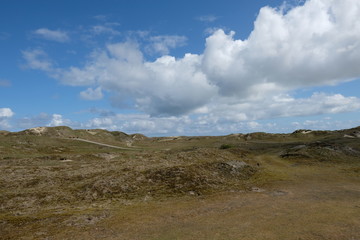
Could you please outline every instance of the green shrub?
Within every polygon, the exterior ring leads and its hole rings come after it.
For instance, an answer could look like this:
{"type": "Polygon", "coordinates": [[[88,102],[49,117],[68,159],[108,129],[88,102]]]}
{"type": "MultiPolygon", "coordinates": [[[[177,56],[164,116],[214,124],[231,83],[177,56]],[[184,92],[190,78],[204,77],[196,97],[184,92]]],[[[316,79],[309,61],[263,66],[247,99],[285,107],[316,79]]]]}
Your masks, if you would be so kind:
{"type": "Polygon", "coordinates": [[[228,149],[234,147],[232,145],[228,144],[222,144],[220,147],[220,149],[228,149]]]}

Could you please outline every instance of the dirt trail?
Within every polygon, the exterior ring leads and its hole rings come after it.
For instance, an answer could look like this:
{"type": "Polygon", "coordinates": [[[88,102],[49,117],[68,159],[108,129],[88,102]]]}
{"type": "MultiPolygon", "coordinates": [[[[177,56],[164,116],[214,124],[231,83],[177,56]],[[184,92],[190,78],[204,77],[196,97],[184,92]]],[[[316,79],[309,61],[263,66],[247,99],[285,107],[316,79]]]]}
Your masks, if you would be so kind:
{"type": "Polygon", "coordinates": [[[71,140],[74,140],[86,142],[102,146],[113,148],[127,150],[139,150],[138,148],[128,147],[123,147],[111,145],[97,142],[84,139],[78,138],[74,138],[71,140]]]}

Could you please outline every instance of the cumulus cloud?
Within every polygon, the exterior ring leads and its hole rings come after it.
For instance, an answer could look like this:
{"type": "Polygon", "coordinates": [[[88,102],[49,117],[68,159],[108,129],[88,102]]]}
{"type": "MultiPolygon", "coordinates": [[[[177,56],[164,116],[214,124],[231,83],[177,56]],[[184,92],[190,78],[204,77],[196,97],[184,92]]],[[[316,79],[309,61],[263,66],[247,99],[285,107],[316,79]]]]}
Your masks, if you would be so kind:
{"type": "Polygon", "coordinates": [[[44,126],[54,127],[55,126],[64,126],[64,125],[76,128],[82,126],[78,123],[65,118],[60,114],[59,114],[40,113],[40,114],[32,116],[22,117],[24,118],[14,119],[12,121],[14,127],[15,125],[15,129],[27,129],[35,127],[44,126]]]}
{"type": "MultiPolygon", "coordinates": [[[[265,124],[258,122],[268,120],[273,121],[280,117],[309,116],[321,114],[336,114],[343,113],[360,109],[360,99],[355,97],[345,97],[339,94],[332,95],[321,93],[315,93],[309,98],[296,99],[287,95],[274,96],[270,99],[260,101],[243,103],[229,104],[229,100],[222,102],[215,101],[200,110],[188,115],[162,117],[164,116],[153,116],[146,114],[115,114],[103,115],[96,111],[100,116],[89,121],[82,127],[91,128],[101,128],[115,130],[119,130],[131,133],[139,132],[150,135],[200,135],[219,134],[241,132],[266,131],[277,132],[286,132],[296,130],[295,125],[282,128],[273,122],[265,124]]],[[[327,119],[327,121],[318,121],[311,126],[319,126],[318,129],[335,129],[335,126],[342,126],[343,128],[356,126],[356,123],[347,122],[342,124],[327,119]],[[326,122],[326,125],[320,126],[322,122],[326,122]],[[332,122],[337,125],[331,126],[332,122]]]]}
{"type": "Polygon", "coordinates": [[[203,105],[215,94],[216,90],[214,86],[209,85],[204,74],[200,71],[201,63],[201,56],[193,54],[186,54],[183,58],[178,60],[170,56],[164,56],[153,62],[146,62],[141,51],[135,43],[127,42],[125,43],[113,44],[107,45],[106,51],[99,52],[94,55],[92,60],[83,68],[78,68],[74,67],[62,72],[61,78],[62,82],[70,85],[88,85],[95,84],[100,85],[103,90],[107,90],[119,95],[124,95],[134,99],[135,104],[137,108],[152,115],[177,115],[187,113],[196,108],[203,105]]]}
{"type": "Polygon", "coordinates": [[[97,15],[93,17],[95,19],[101,21],[105,21],[110,17],[107,15],[103,15],[99,14],[101,15],[97,15]]]}
{"type": "Polygon", "coordinates": [[[9,118],[13,116],[14,114],[14,112],[9,108],[0,108],[0,118],[9,118]]]}
{"type": "Polygon", "coordinates": [[[101,87],[99,87],[95,89],[89,88],[84,91],[80,92],[80,97],[85,100],[98,100],[103,98],[103,95],[101,87]]]}
{"type": "Polygon", "coordinates": [[[303,5],[292,9],[285,14],[273,8],[265,7],[261,9],[255,23],[255,28],[247,40],[234,40],[234,32],[226,33],[222,30],[217,31],[207,39],[204,55],[203,69],[210,81],[219,86],[221,95],[229,95],[247,96],[252,94],[252,90],[263,84],[271,85],[271,90],[295,89],[306,86],[328,85],[358,78],[360,74],[360,70],[357,66],[360,61],[360,23],[355,18],[360,12],[360,2],[352,0],[338,1],[310,0],[303,5]]]}
{"type": "Polygon", "coordinates": [[[210,23],[215,21],[219,18],[217,16],[211,15],[202,15],[204,16],[200,16],[196,19],[202,22],[210,23]]]}
{"type": "MultiPolygon", "coordinates": [[[[359,98],[335,94],[315,93],[307,98],[293,98],[289,92],[307,87],[332,85],[360,78],[360,20],[360,2],[356,0],[308,0],[303,4],[290,9],[265,7],[260,10],[254,25],[254,29],[247,39],[235,39],[235,32],[226,32],[221,29],[214,31],[206,40],[205,48],[202,54],[186,54],[179,59],[169,55],[170,49],[186,44],[186,38],[179,36],[159,36],[151,38],[151,44],[144,48],[164,55],[153,61],[146,60],[139,44],[130,41],[105,45],[105,49],[94,51],[85,66],[75,66],[65,69],[55,68],[42,51],[22,52],[30,67],[45,71],[65,84],[75,86],[100,86],[95,90],[90,88],[80,94],[89,98],[100,97],[101,89],[113,95],[114,106],[122,104],[117,101],[125,100],[132,102],[134,107],[157,120],[153,122],[148,119],[138,119],[124,126],[130,129],[131,124],[139,123],[137,127],[145,126],[156,129],[157,124],[163,119],[169,122],[180,123],[170,117],[177,119],[191,116],[199,121],[190,123],[201,129],[211,123],[219,126],[238,126],[239,122],[248,122],[247,127],[257,126],[255,120],[280,117],[301,116],[352,111],[360,109],[359,98]]],[[[92,125],[118,127],[119,117],[93,119],[92,125]]]]}
{"type": "Polygon", "coordinates": [[[41,113],[35,116],[30,116],[22,118],[16,120],[16,126],[21,129],[26,129],[41,126],[45,126],[51,121],[52,117],[52,116],[46,113],[41,113]]]}
{"type": "Polygon", "coordinates": [[[51,120],[49,121],[51,122],[46,125],[52,127],[57,126],[68,126],[72,124],[72,122],[68,119],[64,119],[62,115],[58,114],[53,114],[51,120]]]}
{"type": "Polygon", "coordinates": [[[159,53],[163,55],[165,55],[169,54],[170,50],[171,49],[179,47],[186,45],[187,39],[185,36],[171,35],[163,35],[159,36],[156,36],[150,37],[150,43],[147,47],[147,51],[151,53],[153,52],[155,53],[159,53]]]}
{"type": "Polygon", "coordinates": [[[221,121],[235,122],[240,121],[250,121],[262,119],[269,119],[283,117],[306,116],[326,114],[334,114],[355,111],[360,109],[360,98],[354,97],[346,97],[340,94],[336,94],[314,93],[310,98],[294,98],[286,94],[272,96],[267,98],[244,102],[238,102],[228,99],[222,102],[220,101],[215,101],[210,104],[208,104],[206,110],[202,109],[203,113],[203,121],[217,123],[221,121]]]}
{"type": "Polygon", "coordinates": [[[194,132],[192,132],[191,123],[192,122],[189,117],[185,116],[177,117],[152,117],[146,114],[116,114],[116,115],[94,118],[90,120],[86,123],[82,125],[82,127],[89,128],[100,128],[112,130],[120,130],[129,133],[141,133],[145,134],[149,136],[170,135],[180,135],[186,133],[188,134],[199,135],[201,129],[198,129],[194,132]]]}
{"type": "Polygon", "coordinates": [[[39,49],[32,49],[34,50],[30,50],[22,51],[22,55],[26,63],[25,67],[32,69],[36,69],[44,71],[48,73],[55,72],[55,70],[51,61],[48,57],[48,55],[43,50],[39,49]]]}
{"type": "Polygon", "coordinates": [[[10,122],[9,124],[9,120],[12,116],[13,118],[14,112],[9,108],[0,108],[0,128],[3,129],[10,129],[11,127],[10,122]]]}
{"type": "Polygon", "coordinates": [[[95,114],[97,114],[101,116],[102,117],[108,117],[117,115],[115,113],[115,112],[109,110],[103,109],[101,109],[93,107],[94,108],[89,109],[88,113],[89,112],[95,114]]]}
{"type": "Polygon", "coordinates": [[[52,30],[45,28],[42,28],[35,30],[33,33],[38,36],[47,40],[55,41],[60,42],[66,42],[70,40],[70,39],[68,35],[65,31],[57,30],[52,30]]]}
{"type": "Polygon", "coordinates": [[[351,128],[355,126],[359,126],[360,125],[360,121],[358,120],[334,120],[330,118],[331,119],[322,119],[310,120],[306,120],[299,122],[293,122],[291,123],[292,127],[289,128],[293,130],[298,129],[302,129],[323,130],[327,130],[346,129],[351,128]]]}
{"type": "Polygon", "coordinates": [[[11,127],[11,126],[8,120],[6,119],[0,118],[0,130],[4,130],[12,128],[11,127]]]}
{"type": "MultiPolygon", "coordinates": [[[[62,126],[67,125],[65,126],[80,127],[79,123],[77,123],[68,119],[64,118],[61,114],[55,114],[41,113],[39,114],[34,116],[30,116],[12,120],[14,126],[16,126],[16,129],[27,129],[35,127],[44,126],[54,127],[55,126],[62,126]]],[[[1,121],[1,116],[0,119],[1,121]]]]}
{"type": "Polygon", "coordinates": [[[110,24],[106,24],[104,25],[96,25],[92,27],[91,32],[95,34],[96,35],[105,34],[116,35],[120,35],[120,32],[113,28],[114,27],[110,24]]]}
{"type": "Polygon", "coordinates": [[[280,121],[281,124],[278,124],[278,120],[274,119],[269,121],[260,120],[256,121],[245,120],[241,121],[231,121],[220,118],[213,122],[208,119],[204,119],[200,116],[160,117],[154,117],[144,114],[116,114],[111,116],[97,117],[92,119],[87,122],[80,125],[81,128],[99,128],[111,130],[119,130],[128,133],[142,133],[148,136],[168,136],[191,135],[222,135],[230,133],[245,133],[257,131],[274,132],[291,132],[300,128],[305,128],[329,130],[351,128],[360,124],[359,120],[340,121],[335,119],[327,119],[305,120],[289,124],[285,124],[280,121]]]}

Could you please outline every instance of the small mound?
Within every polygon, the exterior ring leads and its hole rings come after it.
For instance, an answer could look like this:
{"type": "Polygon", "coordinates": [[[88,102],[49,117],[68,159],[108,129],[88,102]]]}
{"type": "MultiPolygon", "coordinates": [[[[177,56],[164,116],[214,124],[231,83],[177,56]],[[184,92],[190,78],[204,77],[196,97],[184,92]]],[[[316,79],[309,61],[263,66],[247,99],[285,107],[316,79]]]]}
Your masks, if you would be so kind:
{"type": "Polygon", "coordinates": [[[287,149],[280,154],[280,157],[284,158],[297,159],[310,159],[313,161],[345,161],[358,158],[360,157],[360,151],[356,149],[346,145],[340,143],[336,143],[316,141],[305,145],[299,145],[287,149]]]}
{"type": "Polygon", "coordinates": [[[9,131],[1,130],[0,131],[0,135],[8,135],[10,132],[9,131]]]}
{"type": "Polygon", "coordinates": [[[230,161],[228,162],[216,162],[200,164],[195,164],[187,166],[177,166],[146,171],[144,174],[148,182],[150,182],[152,186],[150,188],[155,188],[159,190],[171,193],[183,193],[194,192],[198,193],[205,192],[220,188],[225,188],[229,183],[234,184],[232,187],[243,184],[242,180],[246,180],[253,176],[257,170],[256,168],[251,166],[244,162],[240,161],[230,161]]]}
{"type": "Polygon", "coordinates": [[[245,182],[249,179],[257,172],[257,168],[240,161],[231,161],[229,162],[216,162],[190,165],[186,166],[175,166],[150,169],[143,171],[129,171],[125,168],[123,173],[113,173],[101,178],[83,185],[80,190],[76,192],[78,198],[86,200],[90,200],[114,198],[123,198],[130,199],[152,195],[153,197],[167,195],[171,196],[179,194],[185,194],[198,195],[207,193],[218,190],[241,189],[246,189],[245,182]]]}
{"type": "Polygon", "coordinates": [[[130,137],[134,140],[144,140],[148,139],[148,137],[142,134],[135,133],[137,134],[131,134],[130,137]]]}
{"type": "Polygon", "coordinates": [[[34,135],[38,136],[57,137],[69,137],[74,135],[74,129],[73,131],[70,127],[64,126],[60,126],[56,127],[38,127],[32,128],[16,133],[16,135],[34,135]]]}

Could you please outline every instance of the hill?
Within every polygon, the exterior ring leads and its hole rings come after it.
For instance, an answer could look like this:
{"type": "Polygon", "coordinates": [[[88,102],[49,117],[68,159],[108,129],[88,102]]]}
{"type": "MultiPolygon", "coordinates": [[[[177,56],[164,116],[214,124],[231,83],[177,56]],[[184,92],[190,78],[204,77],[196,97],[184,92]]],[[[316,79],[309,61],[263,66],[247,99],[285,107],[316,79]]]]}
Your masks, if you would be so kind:
{"type": "Polygon", "coordinates": [[[190,137],[156,137],[150,138],[140,134],[129,135],[122,132],[97,129],[85,130],[75,130],[65,126],[33,128],[19,132],[0,132],[0,219],[1,239],[20,239],[24,238],[79,239],[316,239],[356,239],[360,237],[359,221],[360,207],[360,127],[336,131],[322,131],[298,130],[289,134],[250,133],[214,137],[210,136],[190,137]]]}

